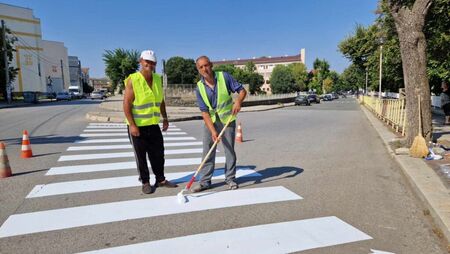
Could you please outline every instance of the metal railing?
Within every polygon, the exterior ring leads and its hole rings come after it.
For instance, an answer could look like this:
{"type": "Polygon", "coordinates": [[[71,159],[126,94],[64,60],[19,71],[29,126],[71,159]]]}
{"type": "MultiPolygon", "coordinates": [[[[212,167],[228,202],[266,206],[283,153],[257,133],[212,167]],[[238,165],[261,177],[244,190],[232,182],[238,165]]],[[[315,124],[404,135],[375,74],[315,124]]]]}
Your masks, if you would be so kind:
{"type": "Polygon", "coordinates": [[[388,124],[394,130],[399,133],[403,136],[405,136],[406,120],[406,109],[405,99],[379,99],[378,97],[364,96],[360,96],[359,99],[360,103],[364,105],[371,111],[380,119],[388,124]]]}

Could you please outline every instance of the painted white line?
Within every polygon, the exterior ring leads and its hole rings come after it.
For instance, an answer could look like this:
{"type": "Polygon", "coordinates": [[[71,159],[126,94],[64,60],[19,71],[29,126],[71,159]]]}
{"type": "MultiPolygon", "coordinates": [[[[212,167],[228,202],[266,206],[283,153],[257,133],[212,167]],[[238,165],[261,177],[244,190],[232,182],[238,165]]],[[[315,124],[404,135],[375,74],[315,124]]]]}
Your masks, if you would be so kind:
{"type": "Polygon", "coordinates": [[[395,254],[395,253],[383,251],[372,249],[370,249],[371,253],[368,254],[395,254]]]}
{"type": "MultiPolygon", "coordinates": [[[[97,154],[95,153],[79,155],[70,155],[62,156],[57,160],[60,161],[69,161],[90,160],[99,159],[118,158],[122,158],[133,157],[135,156],[134,152],[122,152],[120,153],[99,153],[97,154]]],[[[191,154],[200,153],[204,152],[202,148],[198,148],[194,149],[185,149],[165,150],[164,153],[165,155],[186,154],[191,154]]]]}
{"type": "MultiPolygon", "coordinates": [[[[125,128],[120,129],[114,128],[116,129],[87,129],[82,132],[92,132],[96,133],[109,132],[127,132],[127,129],[125,128]]],[[[181,131],[181,129],[179,128],[170,128],[166,131],[172,132],[173,131],[181,131]]]]}
{"type": "MultiPolygon", "coordinates": [[[[92,139],[76,141],[74,143],[78,144],[97,143],[130,143],[130,142],[128,138],[122,138],[120,139],[92,139]]],[[[193,137],[163,137],[164,139],[164,141],[173,141],[192,140],[197,140],[193,137]]]]}
{"type": "MultiPolygon", "coordinates": [[[[122,132],[120,133],[100,133],[84,134],[80,134],[79,137],[109,137],[124,136],[128,136],[128,133],[126,132],[122,133],[122,132]]],[[[163,132],[163,136],[168,135],[185,135],[188,133],[184,132],[163,132]]]]}
{"type": "MultiPolygon", "coordinates": [[[[95,126],[89,125],[85,127],[87,128],[85,129],[120,129],[127,130],[127,126],[126,125],[116,126],[100,126],[102,125],[95,126]]],[[[173,125],[169,125],[169,129],[175,128],[177,127],[173,125]]],[[[163,126],[161,125],[160,125],[161,127],[163,126]]]]}
{"type": "MultiPolygon", "coordinates": [[[[126,149],[130,149],[132,148],[131,144],[127,144],[125,145],[113,145],[93,146],[78,146],[70,147],[66,150],[69,151],[78,151],[97,150],[107,150],[126,149]]],[[[176,142],[174,143],[164,143],[164,147],[171,147],[190,146],[196,146],[204,144],[201,142],[176,142]]]]}
{"type": "MultiPolygon", "coordinates": [[[[71,174],[80,173],[95,172],[108,171],[130,169],[136,169],[136,161],[130,161],[128,162],[109,163],[97,164],[91,164],[83,165],[69,166],[53,167],[49,169],[46,175],[56,175],[71,174]]],[[[178,166],[199,165],[201,162],[201,158],[181,158],[177,159],[165,159],[165,167],[174,166],[178,166]]],[[[216,163],[225,163],[225,157],[216,157],[216,163]]]]}
{"type": "Polygon", "coordinates": [[[283,201],[296,200],[302,199],[300,196],[281,186],[275,187],[241,189],[232,191],[210,192],[189,195],[189,202],[182,204],[178,204],[176,196],[161,197],[117,202],[42,211],[29,213],[11,215],[3,224],[0,228],[0,238],[19,235],[85,226],[120,221],[166,215],[222,208],[283,201]]]}
{"type": "Polygon", "coordinates": [[[372,239],[370,236],[334,216],[326,217],[284,222],[218,231],[155,241],[110,248],[82,253],[95,253],[99,254],[103,253],[114,254],[125,253],[144,254],[151,250],[151,254],[180,253],[197,253],[201,254],[214,253],[220,254],[231,253],[261,253],[280,254],[297,252],[307,250],[372,239]]]}
{"type": "MultiPolygon", "coordinates": [[[[88,127],[89,126],[96,126],[113,127],[127,127],[127,124],[123,123],[89,123],[88,127]]],[[[169,127],[172,127],[170,126],[177,127],[173,124],[169,124],[169,127]]],[[[162,126],[162,123],[159,123],[159,126],[162,126]]]]}
{"type": "MultiPolygon", "coordinates": [[[[84,192],[132,187],[140,186],[141,184],[138,180],[138,175],[133,176],[117,177],[109,178],[75,181],[54,183],[42,185],[36,185],[28,195],[26,198],[31,198],[49,196],[84,192]]],[[[179,172],[175,173],[165,173],[165,177],[172,182],[179,183],[188,182],[194,174],[193,172],[179,172]]],[[[236,172],[236,177],[239,178],[260,177],[262,175],[251,169],[245,168],[238,168],[236,172]]],[[[224,173],[224,169],[216,169],[213,175],[213,180],[220,180],[225,179],[224,173]]]]}

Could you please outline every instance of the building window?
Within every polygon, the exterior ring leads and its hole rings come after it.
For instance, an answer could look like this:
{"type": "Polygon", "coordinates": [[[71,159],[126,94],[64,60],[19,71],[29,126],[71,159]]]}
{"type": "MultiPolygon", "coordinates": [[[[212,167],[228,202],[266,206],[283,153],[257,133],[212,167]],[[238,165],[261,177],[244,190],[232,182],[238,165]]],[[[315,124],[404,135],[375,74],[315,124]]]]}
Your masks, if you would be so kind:
{"type": "Polygon", "coordinates": [[[57,71],[57,66],[53,65],[52,66],[52,72],[56,73],[57,71]]]}
{"type": "Polygon", "coordinates": [[[28,65],[33,65],[32,56],[33,55],[27,54],[23,56],[25,57],[25,63],[23,64],[28,65]]]}

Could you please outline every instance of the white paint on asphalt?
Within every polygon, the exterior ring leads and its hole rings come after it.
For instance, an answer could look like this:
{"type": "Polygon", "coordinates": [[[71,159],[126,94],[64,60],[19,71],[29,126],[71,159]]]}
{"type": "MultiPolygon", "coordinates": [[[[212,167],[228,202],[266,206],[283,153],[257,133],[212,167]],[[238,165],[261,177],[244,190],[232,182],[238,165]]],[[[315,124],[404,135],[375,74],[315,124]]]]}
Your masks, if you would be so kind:
{"type": "MultiPolygon", "coordinates": [[[[128,133],[126,132],[122,133],[122,132],[120,133],[94,133],[84,134],[80,134],[79,137],[109,137],[124,136],[128,136],[128,133]]],[[[163,132],[163,136],[170,135],[185,135],[188,133],[184,132],[163,132]]]]}
{"type": "MultiPolygon", "coordinates": [[[[93,164],[70,166],[51,167],[45,175],[56,175],[73,174],[80,173],[97,172],[118,170],[131,169],[136,169],[136,161],[131,161],[127,162],[109,163],[97,164],[93,164]]],[[[196,158],[190,158],[168,159],[165,160],[165,167],[174,166],[178,166],[199,165],[201,162],[201,158],[200,157],[196,158]]],[[[216,163],[225,163],[225,157],[216,157],[216,163]]]]}
{"type": "MultiPolygon", "coordinates": [[[[71,161],[88,160],[101,159],[116,158],[120,158],[135,157],[135,156],[134,152],[121,152],[119,153],[99,153],[97,154],[95,153],[79,155],[68,155],[62,156],[57,160],[60,161],[71,161]]],[[[203,153],[203,149],[201,148],[196,148],[194,149],[185,149],[165,150],[164,153],[166,155],[187,154],[203,153]]]]}
{"type": "MultiPolygon", "coordinates": [[[[36,185],[28,195],[27,198],[31,198],[49,196],[84,192],[104,190],[134,187],[140,186],[141,184],[138,180],[137,174],[132,176],[116,177],[98,179],[62,182],[40,185],[36,185]]],[[[175,173],[165,173],[165,177],[172,182],[179,183],[188,182],[193,176],[194,172],[179,172],[175,173]]],[[[260,177],[262,175],[251,169],[245,168],[238,168],[236,172],[236,178],[251,178],[260,177]]],[[[224,173],[224,169],[216,169],[211,180],[220,180],[225,179],[224,173]]]]}
{"type": "Polygon", "coordinates": [[[368,254],[395,254],[395,253],[383,251],[378,250],[370,249],[371,253],[368,254]]]}
{"type": "MultiPolygon", "coordinates": [[[[273,187],[242,189],[230,191],[214,192],[208,192],[188,195],[189,202],[182,204],[177,203],[177,196],[160,197],[91,205],[27,213],[11,215],[3,224],[0,228],[0,238],[56,230],[121,221],[167,215],[222,208],[267,203],[302,199],[300,196],[281,186],[273,187]]],[[[328,227],[326,231],[330,231],[328,227]]]]}
{"type": "Polygon", "coordinates": [[[163,254],[170,253],[176,254],[193,253],[204,254],[213,253],[217,254],[236,253],[281,254],[290,253],[354,242],[372,239],[370,236],[334,216],[325,217],[269,224],[218,231],[155,241],[140,243],[117,247],[110,248],[83,253],[99,254],[103,253],[114,254],[127,253],[142,254],[149,253],[150,249],[152,254],[163,254]]]}
{"type": "MultiPolygon", "coordinates": [[[[120,139],[92,139],[76,141],[74,143],[78,144],[103,143],[130,143],[129,139],[127,138],[122,138],[120,139]]],[[[193,140],[197,140],[193,137],[164,137],[164,141],[178,141],[193,140]]]]}
{"type": "MultiPolygon", "coordinates": [[[[127,124],[123,123],[89,123],[88,127],[89,126],[94,126],[111,127],[127,127],[127,124]]],[[[177,127],[174,124],[170,123],[169,126],[169,127],[173,126],[171,127],[177,127]]],[[[162,123],[159,123],[159,126],[162,126],[162,123]]]]}
{"type": "MultiPolygon", "coordinates": [[[[69,151],[79,151],[98,150],[107,150],[126,149],[130,149],[132,148],[131,144],[126,144],[128,145],[113,145],[93,146],[78,146],[70,147],[66,150],[69,151]]],[[[204,144],[201,142],[175,142],[173,143],[164,143],[164,147],[171,147],[190,146],[195,146],[204,144]]]]}
{"type": "MultiPolygon", "coordinates": [[[[116,129],[87,129],[82,132],[108,132],[123,132],[127,133],[127,129],[125,128],[120,129],[114,128],[116,129]]],[[[181,131],[181,129],[179,128],[170,128],[166,131],[172,132],[173,131],[181,131]]]]}

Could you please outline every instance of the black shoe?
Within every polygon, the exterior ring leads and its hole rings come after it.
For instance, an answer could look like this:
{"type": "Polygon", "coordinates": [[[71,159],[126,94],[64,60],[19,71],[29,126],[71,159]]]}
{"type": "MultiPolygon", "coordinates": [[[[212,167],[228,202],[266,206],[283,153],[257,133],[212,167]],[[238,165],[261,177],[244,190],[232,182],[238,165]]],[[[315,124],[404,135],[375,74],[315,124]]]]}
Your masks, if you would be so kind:
{"type": "Polygon", "coordinates": [[[197,185],[192,188],[191,187],[191,192],[195,193],[204,191],[205,190],[210,189],[210,186],[207,186],[199,184],[197,185]]]}
{"type": "Polygon", "coordinates": [[[148,183],[144,183],[146,184],[143,184],[142,188],[142,192],[145,194],[149,194],[153,193],[153,189],[151,185],[148,183]]]}
{"type": "Polygon", "coordinates": [[[156,188],[157,187],[161,187],[174,188],[178,187],[178,185],[167,180],[163,180],[165,181],[155,183],[156,188]]]}

